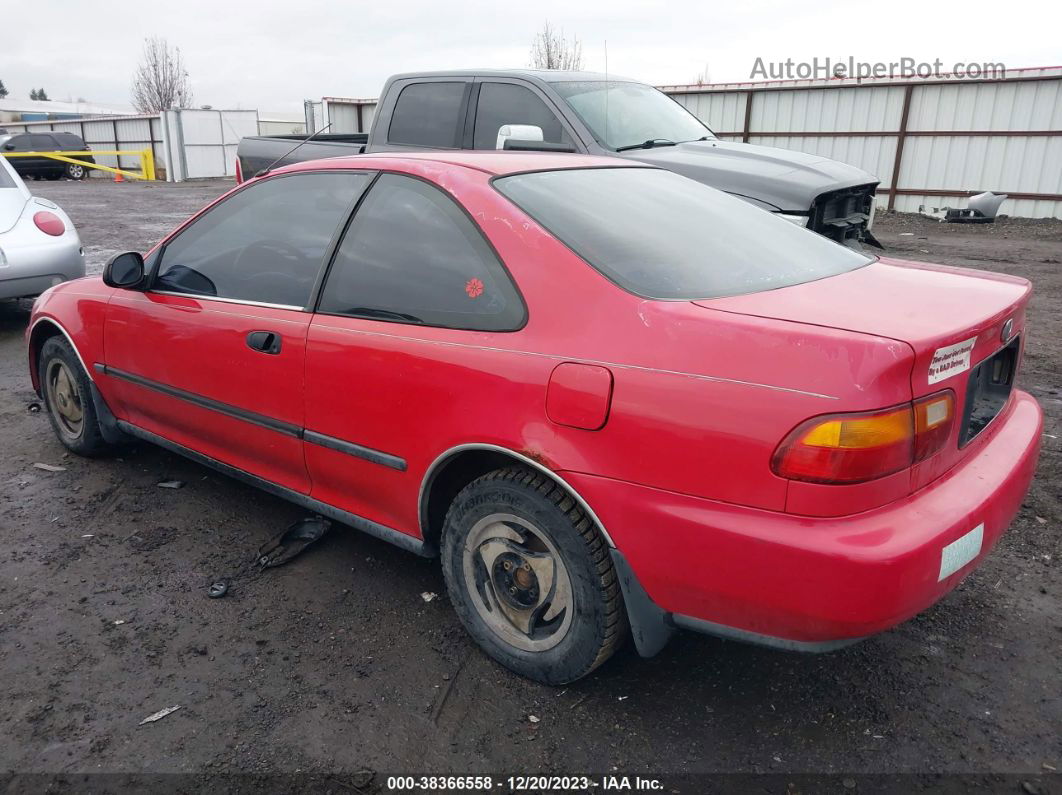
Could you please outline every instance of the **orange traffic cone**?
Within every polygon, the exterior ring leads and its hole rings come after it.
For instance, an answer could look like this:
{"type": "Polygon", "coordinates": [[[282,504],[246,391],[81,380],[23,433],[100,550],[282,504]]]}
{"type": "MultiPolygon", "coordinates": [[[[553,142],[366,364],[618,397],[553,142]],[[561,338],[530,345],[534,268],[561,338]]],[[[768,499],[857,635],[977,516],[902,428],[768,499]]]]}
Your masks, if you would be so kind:
{"type": "Polygon", "coordinates": [[[121,173],[116,171],[115,173],[114,180],[112,180],[116,183],[121,183],[125,181],[121,173]]]}

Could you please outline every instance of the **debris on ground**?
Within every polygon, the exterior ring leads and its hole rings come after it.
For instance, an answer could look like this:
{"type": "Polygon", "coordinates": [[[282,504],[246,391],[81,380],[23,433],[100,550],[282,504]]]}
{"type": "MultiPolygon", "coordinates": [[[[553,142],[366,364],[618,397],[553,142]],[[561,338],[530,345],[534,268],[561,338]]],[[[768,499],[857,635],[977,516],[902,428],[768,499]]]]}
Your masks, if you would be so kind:
{"type": "Polygon", "coordinates": [[[179,489],[184,486],[184,482],[177,480],[170,480],[168,481],[164,481],[157,484],[158,488],[175,489],[179,489]]]}
{"type": "Polygon", "coordinates": [[[143,725],[155,722],[180,709],[180,705],[175,705],[160,710],[144,718],[138,725],[143,725]]]}
{"type": "Polygon", "coordinates": [[[302,519],[289,526],[286,530],[266,543],[259,549],[258,562],[262,568],[276,567],[288,562],[300,554],[309,546],[324,536],[331,527],[331,521],[319,516],[315,516],[302,519]]]}
{"type": "Polygon", "coordinates": [[[227,594],[229,587],[229,583],[224,580],[220,580],[211,584],[208,589],[208,594],[209,598],[214,599],[221,598],[227,594]]]}
{"type": "Polygon", "coordinates": [[[41,406],[38,402],[33,402],[28,405],[28,411],[31,413],[39,413],[41,410],[41,406]]]}
{"type": "Polygon", "coordinates": [[[430,602],[437,598],[438,594],[431,592],[421,592],[421,597],[424,602],[430,602]]]}
{"type": "Polygon", "coordinates": [[[538,723],[540,722],[540,718],[534,715],[530,715],[529,714],[528,719],[531,723],[538,723]]]}
{"type": "Polygon", "coordinates": [[[33,467],[39,469],[50,472],[61,472],[66,471],[66,467],[37,462],[33,464],[33,467]]]}

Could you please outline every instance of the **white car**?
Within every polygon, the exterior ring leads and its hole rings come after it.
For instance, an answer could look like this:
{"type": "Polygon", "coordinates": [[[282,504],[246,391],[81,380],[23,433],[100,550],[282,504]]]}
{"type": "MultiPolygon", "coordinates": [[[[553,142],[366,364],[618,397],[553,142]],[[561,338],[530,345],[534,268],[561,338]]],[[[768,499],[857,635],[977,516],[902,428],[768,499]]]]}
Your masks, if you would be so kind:
{"type": "Polygon", "coordinates": [[[0,156],[0,299],[36,296],[51,286],[86,275],[84,254],[77,231],[67,214],[53,202],[33,196],[6,158],[0,156]]]}

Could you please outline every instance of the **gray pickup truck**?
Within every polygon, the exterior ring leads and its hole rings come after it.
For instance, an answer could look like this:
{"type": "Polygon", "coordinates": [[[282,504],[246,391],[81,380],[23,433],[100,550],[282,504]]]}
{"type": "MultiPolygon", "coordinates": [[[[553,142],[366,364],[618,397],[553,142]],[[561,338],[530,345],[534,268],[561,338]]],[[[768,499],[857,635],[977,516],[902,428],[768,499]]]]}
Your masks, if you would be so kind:
{"type": "Polygon", "coordinates": [[[739,197],[837,241],[857,246],[862,242],[878,245],[870,233],[875,188],[880,180],[861,169],[822,157],[784,149],[718,140],[711,130],[681,105],[653,87],[623,78],[583,72],[510,70],[437,72],[395,75],[387,81],[368,134],[320,134],[299,145],[300,136],[247,137],[238,146],[239,173],[246,179],[270,168],[306,160],[373,152],[460,149],[546,150],[621,157],[645,162],[686,176],[739,197]]]}

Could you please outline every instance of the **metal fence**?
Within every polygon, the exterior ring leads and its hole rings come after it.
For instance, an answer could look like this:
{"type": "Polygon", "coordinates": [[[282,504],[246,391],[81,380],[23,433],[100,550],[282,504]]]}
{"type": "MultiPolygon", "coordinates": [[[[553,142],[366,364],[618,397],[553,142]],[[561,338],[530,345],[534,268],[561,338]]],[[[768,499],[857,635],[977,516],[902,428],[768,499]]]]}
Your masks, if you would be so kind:
{"type": "MultiPolygon", "coordinates": [[[[9,123],[3,125],[9,132],[58,131],[71,132],[80,136],[93,151],[152,149],[159,177],[171,181],[200,178],[234,176],[237,145],[241,137],[258,135],[258,110],[181,109],[154,115],[124,116],[91,119],[9,123]]],[[[139,168],[134,158],[109,155],[93,156],[102,165],[120,168],[139,168]]],[[[107,172],[90,172],[91,176],[110,178],[107,172]]]]}
{"type": "MultiPolygon", "coordinates": [[[[977,80],[919,79],[841,79],[674,86],[660,87],[705,122],[720,138],[801,151],[845,162],[875,174],[882,181],[877,194],[879,207],[914,212],[921,205],[963,207],[967,196],[986,190],[1009,194],[1000,211],[1014,216],[1062,218],[1062,67],[1011,70],[1005,78],[977,80]]],[[[366,132],[376,109],[376,100],[329,98],[310,105],[316,129],[332,121],[330,132],[366,132]]]]}
{"type": "Polygon", "coordinates": [[[1006,78],[979,80],[863,80],[848,79],[663,87],[665,91],[707,123],[721,138],[803,151],[846,162],[879,176],[879,206],[913,212],[921,205],[963,207],[967,196],[986,190],[1009,195],[1000,212],[1020,217],[1062,217],[1062,67],[1011,71],[1006,78]]]}
{"type": "MultiPolygon", "coordinates": [[[[95,118],[76,120],[64,120],[14,123],[6,121],[2,126],[10,132],[56,131],[73,133],[81,137],[92,150],[102,151],[151,149],[160,175],[168,172],[162,125],[159,115],[139,115],[95,118]]],[[[108,155],[93,157],[99,164],[116,168],[140,168],[137,158],[108,155]]],[[[111,178],[110,174],[103,172],[90,172],[90,175],[111,178]]]]}

